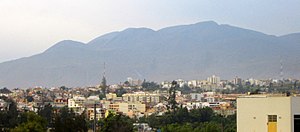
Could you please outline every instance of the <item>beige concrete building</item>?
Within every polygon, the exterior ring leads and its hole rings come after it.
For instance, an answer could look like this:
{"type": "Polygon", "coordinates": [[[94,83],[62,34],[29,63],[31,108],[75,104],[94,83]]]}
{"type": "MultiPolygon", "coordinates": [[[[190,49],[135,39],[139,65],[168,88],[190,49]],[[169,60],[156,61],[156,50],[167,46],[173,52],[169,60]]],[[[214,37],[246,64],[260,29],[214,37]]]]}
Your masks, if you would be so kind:
{"type": "Polygon", "coordinates": [[[75,113],[78,113],[80,114],[84,111],[85,107],[84,109],[84,104],[86,100],[86,98],[81,96],[76,96],[70,99],[68,99],[68,108],[73,109],[75,113]]]}
{"type": "MultiPolygon", "coordinates": [[[[95,108],[90,107],[86,109],[87,113],[87,118],[90,120],[94,120],[94,114],[95,116],[94,109],[95,108]]],[[[100,118],[104,118],[105,114],[105,110],[101,108],[96,108],[96,119],[99,120],[100,118]]]]}
{"type": "Polygon", "coordinates": [[[106,95],[106,99],[109,100],[114,100],[112,99],[117,98],[117,95],[114,93],[109,93],[107,94],[106,95]]]}
{"type": "Polygon", "coordinates": [[[139,102],[119,102],[115,103],[103,104],[108,110],[111,110],[117,112],[121,112],[126,115],[130,114],[128,113],[130,112],[135,114],[136,113],[145,113],[146,109],[146,105],[139,102]]]}
{"type": "Polygon", "coordinates": [[[237,99],[237,131],[240,132],[300,132],[300,97],[285,96],[265,95],[251,95],[249,96],[242,96],[237,99]]]}
{"type": "Polygon", "coordinates": [[[123,100],[127,102],[134,102],[149,103],[159,103],[160,101],[160,95],[158,94],[149,93],[141,92],[136,92],[134,93],[127,93],[122,95],[123,100]]]}

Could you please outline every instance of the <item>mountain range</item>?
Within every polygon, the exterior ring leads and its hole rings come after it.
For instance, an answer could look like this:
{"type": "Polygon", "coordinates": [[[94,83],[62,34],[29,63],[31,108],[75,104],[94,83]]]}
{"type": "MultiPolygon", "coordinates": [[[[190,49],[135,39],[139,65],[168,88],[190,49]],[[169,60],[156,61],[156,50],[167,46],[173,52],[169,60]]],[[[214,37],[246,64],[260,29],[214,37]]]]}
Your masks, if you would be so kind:
{"type": "Polygon", "coordinates": [[[71,40],[64,40],[57,43],[42,53],[28,57],[0,63],[0,87],[7,87],[9,88],[43,86],[47,87],[60,86],[74,87],[81,86],[93,86],[99,84],[105,71],[105,75],[109,84],[124,82],[129,77],[154,81],[174,80],[180,78],[188,80],[191,79],[203,79],[214,74],[219,76],[223,79],[231,79],[238,75],[244,79],[253,77],[258,79],[279,78],[280,74],[281,66],[285,77],[300,78],[300,33],[289,34],[281,36],[269,35],[256,31],[218,23],[211,21],[206,21],[193,24],[168,27],[156,31],[148,28],[129,28],[122,31],[108,33],[94,39],[87,43],[84,43],[71,40]],[[104,69],[104,62],[107,67],[104,69]]]}

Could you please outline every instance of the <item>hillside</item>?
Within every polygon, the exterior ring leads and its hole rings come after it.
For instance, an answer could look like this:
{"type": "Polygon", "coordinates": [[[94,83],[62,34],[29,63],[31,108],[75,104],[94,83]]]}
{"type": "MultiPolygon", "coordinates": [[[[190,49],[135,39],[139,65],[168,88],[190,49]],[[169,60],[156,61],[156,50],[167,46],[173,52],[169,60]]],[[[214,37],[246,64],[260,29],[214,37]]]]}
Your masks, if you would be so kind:
{"type": "Polygon", "coordinates": [[[95,85],[100,83],[104,68],[103,64],[106,63],[106,72],[108,83],[116,83],[123,82],[129,77],[157,81],[170,80],[179,78],[186,79],[202,79],[213,74],[216,74],[225,79],[231,79],[237,75],[243,78],[278,78],[280,69],[280,59],[283,59],[284,69],[284,77],[300,78],[300,68],[299,64],[300,60],[300,33],[281,36],[274,36],[255,31],[227,25],[218,24],[212,21],[208,21],[189,25],[182,25],[164,28],[156,31],[146,28],[129,28],[125,30],[106,34],[92,40],[86,44],[70,40],[66,40],[59,42],[42,53],[32,56],[2,63],[0,63],[0,87],[6,87],[10,88],[19,87],[23,87],[44,86],[48,87],[64,85],[70,87],[95,85]]]}

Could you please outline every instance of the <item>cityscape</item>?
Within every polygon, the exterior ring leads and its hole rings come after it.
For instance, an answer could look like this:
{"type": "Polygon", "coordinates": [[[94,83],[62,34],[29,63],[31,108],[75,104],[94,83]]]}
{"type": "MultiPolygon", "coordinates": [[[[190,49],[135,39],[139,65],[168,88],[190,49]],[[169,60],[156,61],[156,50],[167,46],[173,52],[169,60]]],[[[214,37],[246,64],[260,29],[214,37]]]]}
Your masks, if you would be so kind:
{"type": "MultiPolygon", "coordinates": [[[[298,116],[300,96],[300,85],[296,79],[273,79],[259,80],[251,78],[249,79],[243,79],[236,76],[231,80],[223,80],[215,74],[203,80],[192,80],[186,81],[182,79],[177,79],[173,81],[164,81],[160,83],[128,77],[127,80],[119,84],[106,84],[106,79],[104,75],[99,85],[91,87],[83,87],[69,88],[64,86],[47,88],[46,87],[18,88],[9,89],[5,88],[0,89],[0,107],[2,119],[1,126],[2,131],[9,129],[13,124],[6,122],[4,118],[8,118],[4,111],[14,111],[18,113],[34,112],[48,120],[45,126],[49,131],[53,130],[66,131],[81,131],[111,129],[118,131],[174,131],[178,129],[181,131],[246,131],[250,122],[248,118],[250,116],[258,120],[271,111],[274,115],[278,112],[272,110],[277,106],[291,105],[289,106],[281,107],[278,111],[280,119],[292,115],[298,116]],[[75,127],[71,128],[58,126],[57,123],[62,110],[67,110],[75,115],[84,117],[81,121],[81,128],[75,127]],[[109,122],[106,119],[113,115],[122,115],[125,121],[117,120],[109,126],[104,125],[109,122]],[[262,114],[255,114],[256,112],[249,112],[249,107],[256,107],[261,105],[257,112],[262,114]],[[193,123],[189,125],[185,124],[176,124],[177,120],[180,122],[193,123]],[[176,117],[168,117],[172,120],[164,119],[169,114],[176,117]],[[118,128],[117,123],[122,123],[123,128],[118,128]],[[198,122],[197,128],[190,126],[198,122]],[[190,112],[197,112],[198,109],[200,115],[190,112]],[[201,121],[194,121],[193,117],[201,121]],[[202,116],[207,116],[204,120],[202,116]],[[268,100],[268,103],[262,103],[268,100]],[[293,113],[284,113],[289,111],[293,113]]],[[[279,125],[272,129],[284,130],[291,130],[293,126],[286,121],[283,125],[279,125]]],[[[252,121],[252,124],[257,126],[252,130],[262,131],[266,130],[263,126],[258,127],[257,121],[252,121]]],[[[298,117],[294,120],[294,131],[298,130],[299,119],[298,117]]],[[[71,125],[66,122],[60,122],[62,126],[71,125]]],[[[15,117],[17,123],[20,117],[15,117]]],[[[269,117],[273,120],[278,121],[273,117],[269,117]]]]}
{"type": "Polygon", "coordinates": [[[265,0],[238,1],[234,0],[219,1],[215,0],[153,0],[149,1],[133,0],[58,0],[32,0],[28,1],[20,0],[0,0],[0,132],[300,132],[300,0],[283,1],[265,0]]]}

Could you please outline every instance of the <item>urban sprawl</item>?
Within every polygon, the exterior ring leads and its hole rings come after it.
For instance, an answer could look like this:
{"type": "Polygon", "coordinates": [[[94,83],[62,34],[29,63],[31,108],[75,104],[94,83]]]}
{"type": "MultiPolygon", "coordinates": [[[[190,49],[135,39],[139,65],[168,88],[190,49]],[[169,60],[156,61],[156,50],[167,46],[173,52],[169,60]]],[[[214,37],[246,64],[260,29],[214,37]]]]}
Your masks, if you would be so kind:
{"type": "MultiPolygon", "coordinates": [[[[76,115],[86,114],[86,120],[99,120],[107,117],[109,113],[113,113],[125,115],[131,118],[140,118],[149,116],[154,114],[158,116],[163,114],[169,111],[171,94],[170,89],[174,87],[175,93],[175,100],[178,106],[179,106],[188,110],[210,107],[215,113],[226,117],[237,113],[237,98],[257,97],[261,96],[268,97],[278,96],[282,97],[293,96],[299,96],[300,87],[299,80],[295,79],[270,79],[260,80],[251,78],[249,79],[243,79],[235,76],[232,80],[223,80],[219,77],[214,75],[204,80],[185,80],[179,79],[172,81],[166,81],[159,83],[146,80],[134,79],[129,77],[127,80],[119,84],[115,84],[107,85],[105,76],[100,82],[98,86],[90,87],[82,87],[70,88],[65,86],[48,88],[41,87],[27,88],[4,88],[0,89],[0,110],[3,111],[8,109],[10,102],[6,101],[10,99],[16,102],[18,112],[19,111],[31,111],[36,113],[47,105],[51,105],[55,113],[62,108],[72,109],[76,115]]],[[[151,130],[147,123],[143,123],[143,127],[144,131],[151,130]]],[[[133,125],[140,125],[142,124],[136,123],[133,125]]],[[[254,119],[257,117],[250,117],[254,119]]]]}

